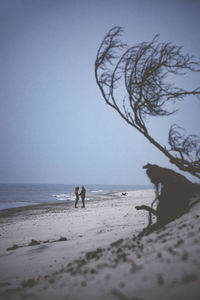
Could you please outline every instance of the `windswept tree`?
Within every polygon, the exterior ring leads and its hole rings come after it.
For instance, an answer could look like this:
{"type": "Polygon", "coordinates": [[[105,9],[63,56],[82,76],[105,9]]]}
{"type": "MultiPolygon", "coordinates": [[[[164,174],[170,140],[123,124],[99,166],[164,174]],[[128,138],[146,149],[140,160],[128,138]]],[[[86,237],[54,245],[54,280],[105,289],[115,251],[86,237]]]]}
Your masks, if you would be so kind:
{"type": "Polygon", "coordinates": [[[183,100],[186,96],[193,95],[200,95],[200,88],[193,90],[188,90],[176,87],[171,83],[167,82],[171,75],[182,75],[188,72],[199,72],[200,63],[192,56],[182,54],[182,48],[168,43],[159,43],[157,34],[151,42],[143,42],[134,46],[129,47],[121,41],[122,28],[117,26],[111,29],[104,38],[98,50],[95,63],[95,73],[96,81],[106,103],[116,110],[125,121],[140,132],[169,159],[171,163],[175,164],[180,170],[186,171],[200,179],[200,138],[195,135],[186,136],[184,129],[175,124],[172,125],[169,131],[168,141],[169,147],[163,146],[151,136],[146,125],[148,117],[167,116],[173,114],[176,110],[170,111],[167,104],[173,103],[178,100],[183,100]]]}

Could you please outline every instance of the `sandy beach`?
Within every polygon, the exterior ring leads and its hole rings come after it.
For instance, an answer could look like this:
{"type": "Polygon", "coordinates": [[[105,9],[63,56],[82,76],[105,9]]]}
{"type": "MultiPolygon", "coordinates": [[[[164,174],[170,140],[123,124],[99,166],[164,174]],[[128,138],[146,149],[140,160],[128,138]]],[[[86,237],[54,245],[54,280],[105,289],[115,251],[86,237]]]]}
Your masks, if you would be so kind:
{"type": "Polygon", "coordinates": [[[147,213],[135,210],[135,206],[142,204],[150,205],[154,198],[154,190],[142,190],[129,192],[123,197],[120,192],[106,193],[100,193],[88,195],[92,200],[86,202],[86,209],[81,208],[81,202],[76,210],[72,201],[0,210],[0,299],[67,299],[71,300],[88,299],[100,299],[145,300],[153,299],[180,300],[185,299],[196,300],[200,298],[200,238],[199,234],[200,226],[200,205],[196,205],[186,214],[180,218],[170,223],[163,229],[143,237],[137,237],[147,224],[147,213]]]}

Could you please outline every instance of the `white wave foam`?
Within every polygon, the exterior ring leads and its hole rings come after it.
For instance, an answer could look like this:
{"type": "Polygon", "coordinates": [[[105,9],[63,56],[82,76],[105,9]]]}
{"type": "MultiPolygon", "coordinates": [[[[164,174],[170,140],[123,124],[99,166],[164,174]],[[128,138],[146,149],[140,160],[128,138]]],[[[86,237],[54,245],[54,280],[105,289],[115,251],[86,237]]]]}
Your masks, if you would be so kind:
{"type": "Polygon", "coordinates": [[[71,201],[75,199],[75,198],[72,194],[68,194],[64,193],[65,194],[56,194],[51,196],[55,197],[58,201],[63,201],[70,200],[71,201]]]}

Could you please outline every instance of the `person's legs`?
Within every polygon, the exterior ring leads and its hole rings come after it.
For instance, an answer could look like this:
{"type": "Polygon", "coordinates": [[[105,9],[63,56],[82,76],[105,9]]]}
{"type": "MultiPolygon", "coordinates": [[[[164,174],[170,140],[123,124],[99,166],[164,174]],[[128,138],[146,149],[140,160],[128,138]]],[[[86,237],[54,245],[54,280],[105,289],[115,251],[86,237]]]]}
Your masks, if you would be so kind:
{"type": "Polygon", "coordinates": [[[79,196],[77,194],[75,202],[75,208],[77,208],[78,200],[79,200],[79,196]]]}
{"type": "Polygon", "coordinates": [[[85,197],[82,197],[82,208],[85,208],[85,197]]]}

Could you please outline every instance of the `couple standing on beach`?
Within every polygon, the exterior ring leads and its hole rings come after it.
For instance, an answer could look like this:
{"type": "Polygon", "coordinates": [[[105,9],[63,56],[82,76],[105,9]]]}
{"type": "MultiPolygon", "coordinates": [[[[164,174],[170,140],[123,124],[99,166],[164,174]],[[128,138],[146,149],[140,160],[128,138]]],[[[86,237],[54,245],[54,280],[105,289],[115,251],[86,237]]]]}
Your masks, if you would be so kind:
{"type": "Polygon", "coordinates": [[[78,185],[77,187],[75,187],[74,193],[76,197],[75,202],[75,208],[77,208],[77,204],[79,199],[79,196],[81,196],[82,204],[82,208],[85,208],[85,197],[86,191],[83,185],[80,193],[80,195],[78,191],[79,189],[78,185]]]}

